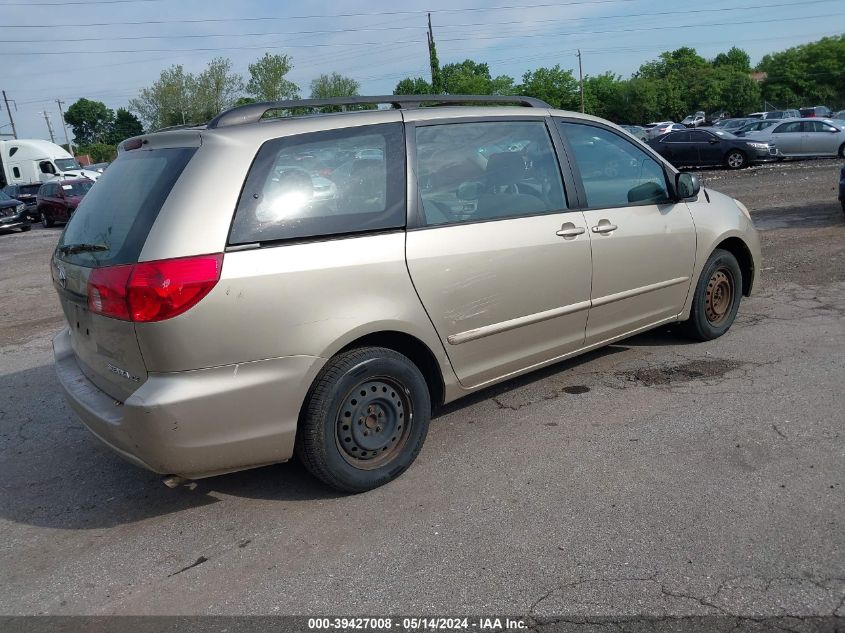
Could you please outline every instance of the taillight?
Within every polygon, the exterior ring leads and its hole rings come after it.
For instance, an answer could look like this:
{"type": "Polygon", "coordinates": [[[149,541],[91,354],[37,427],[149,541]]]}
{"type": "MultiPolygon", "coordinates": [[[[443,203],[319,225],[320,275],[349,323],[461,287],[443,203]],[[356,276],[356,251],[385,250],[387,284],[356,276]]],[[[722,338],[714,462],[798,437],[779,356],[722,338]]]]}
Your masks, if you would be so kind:
{"type": "Polygon", "coordinates": [[[180,315],[195,305],[210,292],[219,280],[223,261],[223,254],[208,255],[99,268],[93,270],[88,280],[88,306],[92,312],[114,318],[137,322],[151,322],[164,320],[180,315]]]}

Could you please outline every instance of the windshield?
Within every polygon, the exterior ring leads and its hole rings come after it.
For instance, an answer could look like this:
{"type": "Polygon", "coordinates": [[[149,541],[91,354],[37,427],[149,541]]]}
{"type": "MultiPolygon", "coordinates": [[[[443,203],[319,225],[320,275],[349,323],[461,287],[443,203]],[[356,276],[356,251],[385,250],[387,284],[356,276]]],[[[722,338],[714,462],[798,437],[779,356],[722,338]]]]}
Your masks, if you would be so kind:
{"type": "Polygon", "coordinates": [[[59,170],[64,171],[76,169],[82,169],[78,162],[74,159],[70,158],[64,158],[62,159],[55,159],[55,163],[59,170]]]}
{"type": "Polygon", "coordinates": [[[65,196],[72,197],[80,197],[85,195],[90,190],[94,183],[87,181],[80,181],[82,182],[77,182],[62,184],[61,186],[65,196]]]}

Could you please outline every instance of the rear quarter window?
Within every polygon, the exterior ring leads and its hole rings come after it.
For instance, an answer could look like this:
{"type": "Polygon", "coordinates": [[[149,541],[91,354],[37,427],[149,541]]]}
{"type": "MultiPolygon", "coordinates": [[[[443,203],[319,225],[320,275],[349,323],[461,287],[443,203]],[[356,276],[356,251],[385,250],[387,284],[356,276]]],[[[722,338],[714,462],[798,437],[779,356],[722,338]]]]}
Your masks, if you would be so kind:
{"type": "MultiPolygon", "coordinates": [[[[123,153],[89,191],[70,220],[59,242],[59,246],[74,244],[101,244],[107,247],[105,251],[86,252],[62,256],[67,260],[80,265],[93,267],[137,262],[141,251],[151,228],[170,192],[188,162],[195,152],[195,148],[166,148],[149,150],[134,150],[123,153]]],[[[45,196],[44,185],[40,193],[45,196]]]]}
{"type": "Polygon", "coordinates": [[[249,172],[234,218],[229,241],[232,245],[290,240],[402,228],[406,222],[404,130],[400,122],[295,135],[271,140],[262,145],[249,172]]]}

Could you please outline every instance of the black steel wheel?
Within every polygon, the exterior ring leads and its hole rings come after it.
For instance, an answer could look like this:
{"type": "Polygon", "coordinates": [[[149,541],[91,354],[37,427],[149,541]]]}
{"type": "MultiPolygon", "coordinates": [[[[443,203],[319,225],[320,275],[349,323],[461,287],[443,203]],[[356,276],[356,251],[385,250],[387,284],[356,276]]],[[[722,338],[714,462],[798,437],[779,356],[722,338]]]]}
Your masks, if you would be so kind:
{"type": "Polygon", "coordinates": [[[409,467],[419,452],[426,436],[430,417],[430,396],[425,378],[415,364],[402,354],[388,348],[366,347],[347,351],[331,359],[320,373],[310,391],[301,418],[297,436],[296,453],[311,473],[332,487],[345,492],[362,492],[382,485],[397,477],[409,467]]]}
{"type": "Polygon", "coordinates": [[[717,338],[726,332],[734,321],[739,308],[742,292],[742,272],[736,259],[732,253],[721,249],[716,249],[705,264],[695,288],[690,316],[684,324],[689,335],[696,340],[705,341],[717,338]]]}

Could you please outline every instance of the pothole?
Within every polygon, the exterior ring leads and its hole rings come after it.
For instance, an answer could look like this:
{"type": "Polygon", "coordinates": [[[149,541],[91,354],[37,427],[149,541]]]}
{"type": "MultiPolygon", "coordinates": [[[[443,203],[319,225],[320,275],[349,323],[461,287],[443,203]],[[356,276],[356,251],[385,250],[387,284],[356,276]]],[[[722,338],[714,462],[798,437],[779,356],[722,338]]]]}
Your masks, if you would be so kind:
{"type": "Polygon", "coordinates": [[[646,386],[667,385],[672,383],[685,382],[700,379],[709,379],[722,377],[726,374],[743,366],[742,362],[724,359],[708,359],[685,362],[681,364],[639,369],[616,373],[620,378],[630,381],[638,382],[646,386]]]}

